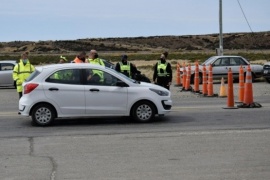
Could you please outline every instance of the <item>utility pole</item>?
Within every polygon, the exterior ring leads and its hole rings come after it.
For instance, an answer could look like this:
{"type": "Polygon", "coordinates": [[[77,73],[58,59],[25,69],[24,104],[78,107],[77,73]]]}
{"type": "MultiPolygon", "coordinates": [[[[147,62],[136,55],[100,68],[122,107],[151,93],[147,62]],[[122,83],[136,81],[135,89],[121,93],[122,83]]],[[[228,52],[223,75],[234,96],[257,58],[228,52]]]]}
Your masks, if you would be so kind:
{"type": "Polygon", "coordinates": [[[223,54],[223,38],[222,23],[222,0],[219,0],[219,31],[220,29],[219,36],[219,52],[218,54],[222,56],[223,54]]]}

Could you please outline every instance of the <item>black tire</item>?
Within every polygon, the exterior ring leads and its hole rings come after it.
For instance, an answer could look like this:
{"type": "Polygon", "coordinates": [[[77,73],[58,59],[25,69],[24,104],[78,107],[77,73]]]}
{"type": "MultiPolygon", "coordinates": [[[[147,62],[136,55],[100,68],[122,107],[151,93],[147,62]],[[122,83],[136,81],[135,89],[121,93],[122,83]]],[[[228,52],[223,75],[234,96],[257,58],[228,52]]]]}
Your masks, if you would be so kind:
{"type": "Polygon", "coordinates": [[[154,106],[151,102],[145,101],[140,101],[133,106],[131,115],[134,120],[138,122],[142,122],[144,123],[149,122],[154,119],[155,114],[155,110],[154,106]]]}
{"type": "Polygon", "coordinates": [[[266,78],[266,80],[269,84],[270,83],[270,79],[268,78],[266,78]]]}
{"type": "MultiPolygon", "coordinates": [[[[190,84],[194,84],[194,78],[195,74],[193,74],[192,76],[191,74],[190,83],[190,84]]],[[[203,78],[202,80],[202,75],[203,74],[199,73],[199,84],[202,84],[203,78]]]]}
{"type": "Polygon", "coordinates": [[[55,112],[51,105],[45,104],[40,104],[35,107],[34,108],[31,115],[32,119],[32,125],[43,126],[48,126],[54,121],[55,117],[55,112]]]}

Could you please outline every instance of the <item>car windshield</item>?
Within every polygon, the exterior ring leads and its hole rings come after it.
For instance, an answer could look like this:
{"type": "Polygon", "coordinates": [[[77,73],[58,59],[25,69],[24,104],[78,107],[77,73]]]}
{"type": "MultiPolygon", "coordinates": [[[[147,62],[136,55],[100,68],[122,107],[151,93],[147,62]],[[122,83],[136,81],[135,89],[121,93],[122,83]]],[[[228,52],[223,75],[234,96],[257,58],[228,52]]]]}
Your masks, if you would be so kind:
{"type": "Polygon", "coordinates": [[[211,57],[208,59],[203,63],[201,64],[203,65],[207,65],[211,64],[212,60],[216,58],[214,55],[213,57],[211,57]]]}

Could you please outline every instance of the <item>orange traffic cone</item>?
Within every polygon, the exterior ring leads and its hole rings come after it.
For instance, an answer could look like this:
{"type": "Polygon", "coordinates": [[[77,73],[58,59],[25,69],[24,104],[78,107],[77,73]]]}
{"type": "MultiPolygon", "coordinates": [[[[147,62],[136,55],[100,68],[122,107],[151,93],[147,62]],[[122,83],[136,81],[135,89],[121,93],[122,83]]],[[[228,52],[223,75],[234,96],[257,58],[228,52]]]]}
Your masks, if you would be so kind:
{"type": "Polygon", "coordinates": [[[181,82],[180,73],[180,65],[181,64],[177,63],[176,76],[176,82],[175,86],[182,86],[181,82]]]}
{"type": "Polygon", "coordinates": [[[207,94],[207,74],[205,65],[203,65],[203,73],[202,71],[203,75],[203,84],[202,93],[205,97],[207,94]]]}
{"type": "Polygon", "coordinates": [[[195,69],[194,84],[194,91],[195,93],[199,93],[200,92],[199,89],[199,66],[198,61],[196,61],[195,65],[195,69]]]}
{"type": "Polygon", "coordinates": [[[248,65],[244,87],[244,97],[243,104],[237,106],[241,108],[243,107],[244,108],[256,108],[263,107],[258,103],[253,102],[253,93],[252,78],[252,74],[251,70],[250,65],[248,65]]]}
{"type": "Polygon", "coordinates": [[[207,85],[208,95],[206,96],[213,96],[214,95],[213,92],[213,81],[212,70],[212,66],[210,63],[208,71],[208,87],[207,85]]]}
{"type": "Polygon", "coordinates": [[[251,69],[249,64],[248,67],[246,74],[246,78],[244,90],[244,99],[243,103],[247,105],[249,105],[253,103],[253,93],[252,78],[251,69]]]}
{"type": "Polygon", "coordinates": [[[228,91],[227,95],[228,93],[227,100],[227,107],[223,109],[237,109],[237,107],[234,107],[234,99],[233,84],[233,75],[231,69],[232,68],[229,68],[228,73],[228,91]]]}
{"type": "Polygon", "coordinates": [[[243,102],[244,98],[244,70],[242,66],[240,66],[239,71],[239,85],[238,98],[239,102],[243,102]]]}
{"type": "Polygon", "coordinates": [[[185,90],[186,91],[190,91],[191,89],[190,85],[191,71],[191,67],[189,63],[188,67],[186,79],[185,90]]]}
{"type": "Polygon", "coordinates": [[[186,72],[187,74],[185,64],[184,62],[183,66],[183,70],[182,81],[183,79],[182,86],[183,86],[182,90],[185,90],[186,82],[186,72]]]}
{"type": "Polygon", "coordinates": [[[222,76],[220,89],[219,96],[220,97],[227,97],[226,88],[224,81],[224,79],[222,76]]]}

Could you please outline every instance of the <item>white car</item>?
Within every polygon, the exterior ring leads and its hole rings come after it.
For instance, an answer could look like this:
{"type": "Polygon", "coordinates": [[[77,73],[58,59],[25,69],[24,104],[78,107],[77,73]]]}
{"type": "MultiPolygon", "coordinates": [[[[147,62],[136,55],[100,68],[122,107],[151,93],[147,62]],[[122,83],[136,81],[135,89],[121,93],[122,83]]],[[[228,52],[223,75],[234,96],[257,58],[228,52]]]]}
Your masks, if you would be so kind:
{"type": "Polygon", "coordinates": [[[11,86],[16,87],[16,83],[13,79],[12,75],[14,67],[17,63],[16,64],[16,60],[2,60],[4,61],[0,61],[0,86],[4,86],[8,87],[11,86]]]}
{"type": "MultiPolygon", "coordinates": [[[[254,79],[262,77],[263,73],[263,67],[264,66],[260,65],[251,64],[244,58],[240,56],[226,55],[222,56],[213,56],[208,59],[200,65],[199,66],[199,83],[202,83],[202,75],[203,65],[205,65],[208,75],[208,69],[209,65],[212,65],[212,69],[213,79],[219,80],[223,77],[224,79],[228,79],[227,78],[229,68],[231,68],[233,74],[233,78],[236,80],[240,79],[239,78],[239,69],[242,64],[244,71],[244,76],[246,71],[249,64],[251,68],[252,73],[252,77],[253,81],[254,79]]],[[[191,66],[191,83],[193,83],[195,71],[195,66],[191,66]]],[[[180,74],[182,77],[183,73],[183,68],[180,68],[180,74]]]]}
{"type": "Polygon", "coordinates": [[[135,81],[110,68],[89,64],[80,64],[68,63],[66,64],[61,64],[41,66],[36,68],[23,85],[23,95],[19,102],[19,113],[23,116],[31,116],[34,125],[45,126],[50,124],[57,118],[84,117],[95,117],[130,116],[140,122],[149,122],[157,115],[164,115],[170,112],[172,105],[171,94],[169,90],[157,85],[149,83],[135,81]],[[103,75],[102,79],[91,78],[97,71],[103,75]]]}

